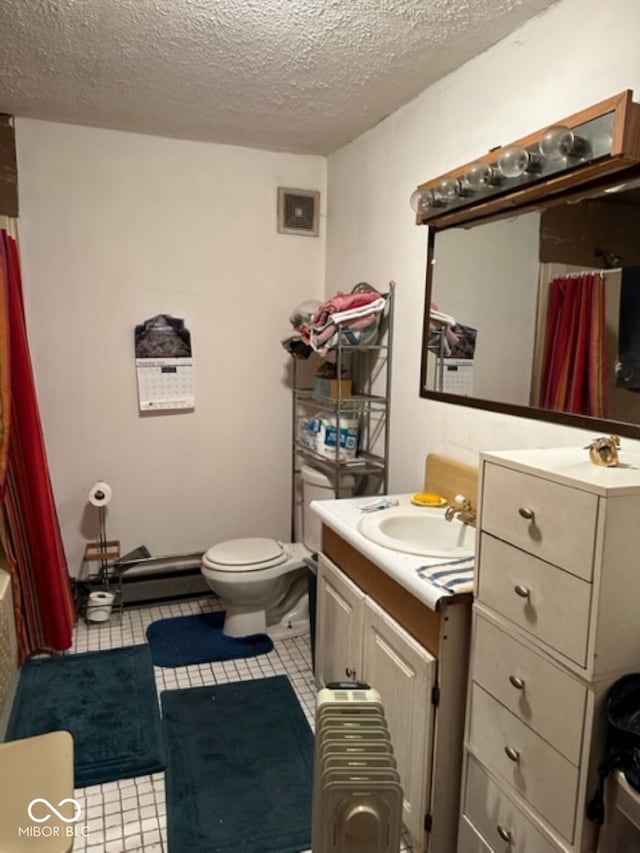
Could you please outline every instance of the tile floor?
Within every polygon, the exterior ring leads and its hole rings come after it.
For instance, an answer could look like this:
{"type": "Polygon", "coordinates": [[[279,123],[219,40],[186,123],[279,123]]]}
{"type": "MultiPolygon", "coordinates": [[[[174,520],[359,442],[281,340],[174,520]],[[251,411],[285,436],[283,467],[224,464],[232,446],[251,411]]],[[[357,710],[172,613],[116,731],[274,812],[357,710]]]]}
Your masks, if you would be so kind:
{"type": "MultiPolygon", "coordinates": [[[[75,790],[74,795],[81,805],[86,836],[77,836],[73,850],[87,853],[167,853],[164,773],[158,773],[75,790]]],[[[315,701],[316,691],[311,666],[310,637],[306,636],[278,642],[270,654],[249,659],[176,668],[154,668],[158,693],[163,690],[208,685],[285,674],[289,677],[309,722],[314,727],[315,701]]],[[[146,642],[145,631],[150,622],[163,618],[209,611],[219,607],[216,598],[199,599],[126,610],[120,615],[114,615],[108,623],[89,625],[80,619],[75,631],[72,652],[80,652],[107,649],[146,642]]],[[[400,853],[412,853],[409,838],[404,837],[400,853]]]]}

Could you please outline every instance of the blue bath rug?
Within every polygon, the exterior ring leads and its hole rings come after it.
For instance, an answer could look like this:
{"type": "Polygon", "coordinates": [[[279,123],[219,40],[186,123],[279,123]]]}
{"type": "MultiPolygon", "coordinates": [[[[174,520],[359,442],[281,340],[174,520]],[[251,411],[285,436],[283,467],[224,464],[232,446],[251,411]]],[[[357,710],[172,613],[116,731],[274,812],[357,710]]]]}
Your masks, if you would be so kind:
{"type": "Polygon", "coordinates": [[[290,681],[285,675],[210,686],[161,692],[161,701],[167,751],[166,789],[168,853],[299,853],[311,847],[311,821],[314,737],[290,681]]]}
{"type": "Polygon", "coordinates": [[[22,669],[6,737],[10,741],[65,729],[72,734],[74,742],[74,786],[79,788],[164,770],[164,745],[153,668],[148,646],[136,645],[109,650],[28,660],[22,669]]]}
{"type": "Polygon", "coordinates": [[[273,641],[265,634],[258,634],[240,638],[235,638],[224,635],[222,630],[225,614],[224,610],[215,612],[163,619],[153,622],[148,626],[146,634],[149,644],[154,665],[162,667],[174,667],[251,657],[268,653],[273,650],[273,641]]]}

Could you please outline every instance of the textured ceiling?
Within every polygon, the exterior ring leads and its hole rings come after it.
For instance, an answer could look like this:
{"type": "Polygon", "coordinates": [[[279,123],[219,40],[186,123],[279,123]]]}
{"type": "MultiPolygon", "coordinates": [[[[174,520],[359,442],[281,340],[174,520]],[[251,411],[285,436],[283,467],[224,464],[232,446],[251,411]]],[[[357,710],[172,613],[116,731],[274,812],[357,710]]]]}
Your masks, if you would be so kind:
{"type": "Polygon", "coordinates": [[[2,49],[0,53],[0,112],[160,135],[303,153],[329,153],[367,130],[425,88],[553,4],[556,0],[2,0],[2,49]]]}

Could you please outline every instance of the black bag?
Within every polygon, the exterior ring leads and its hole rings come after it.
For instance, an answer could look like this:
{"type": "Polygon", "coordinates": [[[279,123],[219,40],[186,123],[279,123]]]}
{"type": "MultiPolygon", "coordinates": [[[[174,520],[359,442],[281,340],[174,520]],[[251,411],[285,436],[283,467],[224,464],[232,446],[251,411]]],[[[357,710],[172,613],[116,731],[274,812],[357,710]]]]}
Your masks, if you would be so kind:
{"type": "Polygon", "coordinates": [[[607,697],[606,712],[608,725],[605,757],[598,770],[599,782],[598,789],[587,806],[587,815],[590,820],[599,825],[604,824],[604,786],[606,778],[611,771],[617,768],[622,770],[628,783],[635,789],[640,791],[640,673],[632,673],[621,678],[613,684],[607,697]]]}

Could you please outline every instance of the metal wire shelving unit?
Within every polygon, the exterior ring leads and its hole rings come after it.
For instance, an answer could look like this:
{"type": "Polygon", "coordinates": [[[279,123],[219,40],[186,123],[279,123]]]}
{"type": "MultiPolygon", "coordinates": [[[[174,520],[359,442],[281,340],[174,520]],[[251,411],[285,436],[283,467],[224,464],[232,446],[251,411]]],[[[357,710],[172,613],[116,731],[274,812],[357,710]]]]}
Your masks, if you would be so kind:
{"type": "MultiPolygon", "coordinates": [[[[297,360],[293,361],[291,526],[295,537],[295,521],[300,499],[299,479],[302,464],[308,464],[325,474],[332,483],[337,497],[344,497],[346,478],[355,478],[355,492],[360,495],[386,494],[388,490],[389,418],[390,411],[395,283],[390,281],[386,295],[387,304],[381,316],[376,342],[355,345],[348,342],[342,334],[328,356],[335,359],[337,377],[349,376],[352,383],[352,393],[345,395],[342,381],[335,384],[336,396],[332,398],[320,398],[312,386],[300,384],[302,371],[297,360]],[[359,426],[359,444],[355,458],[345,458],[336,442],[335,452],[330,455],[320,453],[304,444],[302,438],[302,423],[316,414],[334,417],[338,437],[343,423],[357,419],[359,426]]],[[[321,357],[314,354],[310,357],[321,363],[321,357]]]]}

